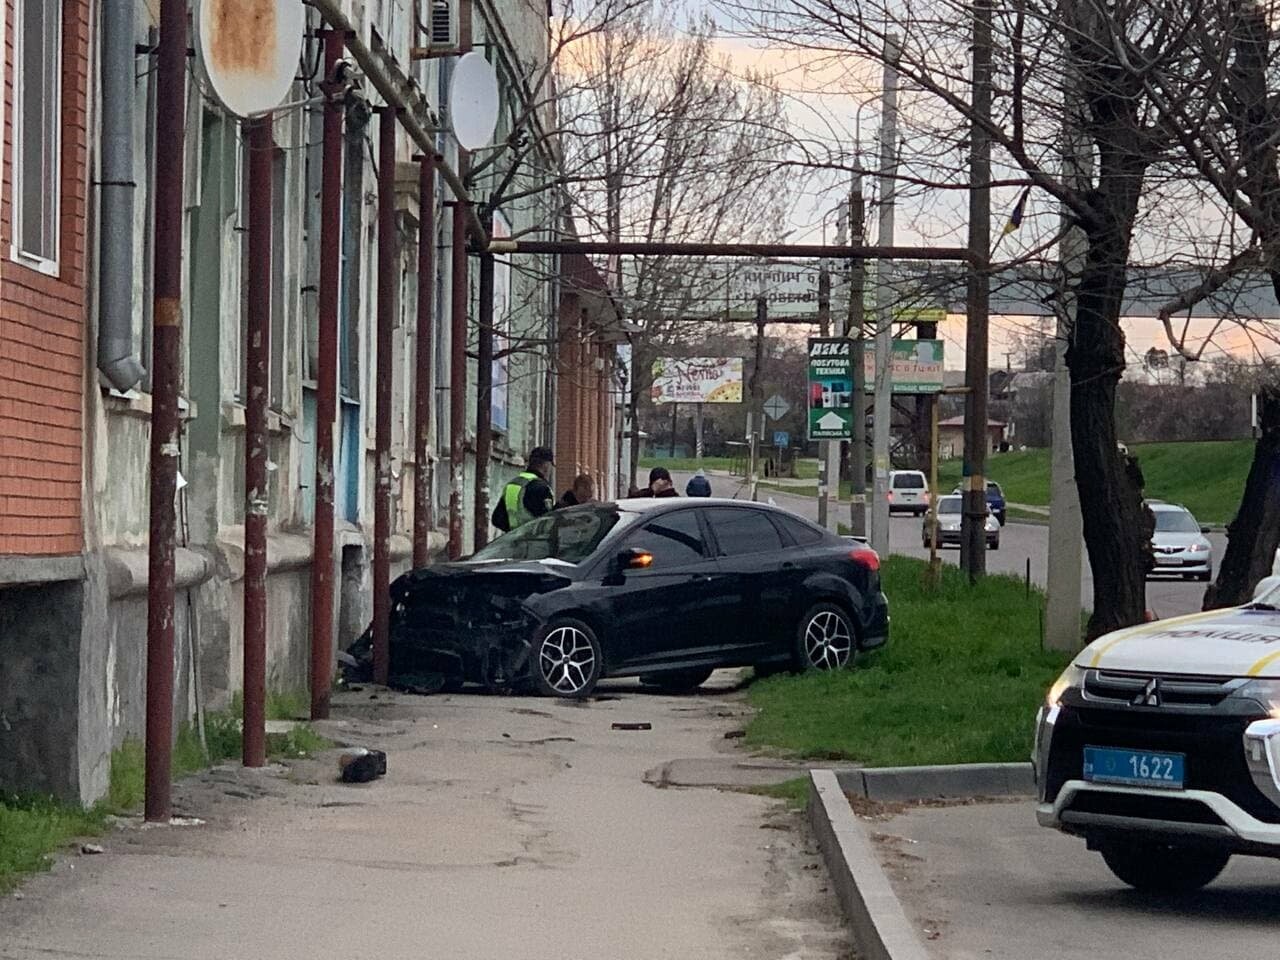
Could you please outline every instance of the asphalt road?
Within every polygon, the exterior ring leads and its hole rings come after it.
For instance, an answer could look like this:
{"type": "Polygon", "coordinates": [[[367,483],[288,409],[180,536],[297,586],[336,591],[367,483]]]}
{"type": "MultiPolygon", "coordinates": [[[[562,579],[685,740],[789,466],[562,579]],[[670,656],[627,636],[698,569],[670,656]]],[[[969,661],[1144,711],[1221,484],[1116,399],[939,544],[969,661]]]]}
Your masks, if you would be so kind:
{"type": "MultiPolygon", "coordinates": [[[[1032,582],[1044,587],[1047,578],[1048,526],[1011,521],[1002,529],[1000,550],[987,552],[988,571],[1025,577],[1029,566],[1032,582]]],[[[1205,584],[1168,578],[1149,581],[1147,588],[1148,607],[1162,618],[1200,611],[1205,584]]],[[[929,552],[921,547],[922,522],[920,518],[895,514],[891,523],[891,553],[927,559],[929,552]]],[[[797,496],[770,489],[761,489],[760,500],[774,500],[776,505],[811,520],[817,520],[817,501],[814,497],[797,496]]],[[[714,496],[748,498],[749,492],[740,480],[712,477],[714,496]]],[[[1086,556],[1082,569],[1082,606],[1087,609],[1092,605],[1093,586],[1090,566],[1086,556]]],[[[1227,546],[1225,534],[1213,533],[1208,536],[1213,545],[1215,564],[1227,546]]],[[[940,550],[944,562],[959,564],[959,550],[953,547],[940,550]]],[[[672,474],[681,493],[692,474],[672,474]]],[[[847,522],[848,503],[844,503],[842,517],[847,522]]]]}
{"type": "Polygon", "coordinates": [[[1173,898],[1139,894],[1112,877],[1098,854],[1088,852],[1083,841],[1036,826],[1031,801],[945,808],[917,808],[883,823],[870,824],[883,866],[930,956],[938,960],[1027,960],[1033,958],[1076,960],[1123,957],[1127,960],[1195,960],[1275,956],[1280,920],[1275,908],[1280,892],[1280,861],[1236,857],[1217,881],[1198,893],[1173,898]]]}

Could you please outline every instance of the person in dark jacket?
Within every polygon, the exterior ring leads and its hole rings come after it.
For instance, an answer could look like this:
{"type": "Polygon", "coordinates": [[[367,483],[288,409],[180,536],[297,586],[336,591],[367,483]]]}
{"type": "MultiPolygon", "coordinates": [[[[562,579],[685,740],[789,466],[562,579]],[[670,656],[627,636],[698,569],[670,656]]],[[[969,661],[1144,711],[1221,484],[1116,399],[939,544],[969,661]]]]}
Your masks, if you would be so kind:
{"type": "Polygon", "coordinates": [[[581,474],[575,478],[571,489],[567,490],[556,504],[556,508],[560,509],[594,502],[596,498],[594,490],[594,481],[589,475],[581,474]]]}
{"type": "Polygon", "coordinates": [[[678,493],[675,489],[670,473],[665,467],[654,467],[649,474],[649,486],[634,495],[639,498],[654,498],[677,497],[678,493]]]}
{"type": "Polygon", "coordinates": [[[551,511],[555,503],[554,494],[546,479],[554,462],[553,452],[547,447],[538,447],[531,451],[527,468],[505,486],[491,517],[493,525],[506,533],[530,521],[551,511]]]}
{"type": "Polygon", "coordinates": [[[712,491],[711,485],[703,469],[699,469],[695,475],[688,483],[686,489],[686,496],[691,497],[712,497],[712,491]]]}

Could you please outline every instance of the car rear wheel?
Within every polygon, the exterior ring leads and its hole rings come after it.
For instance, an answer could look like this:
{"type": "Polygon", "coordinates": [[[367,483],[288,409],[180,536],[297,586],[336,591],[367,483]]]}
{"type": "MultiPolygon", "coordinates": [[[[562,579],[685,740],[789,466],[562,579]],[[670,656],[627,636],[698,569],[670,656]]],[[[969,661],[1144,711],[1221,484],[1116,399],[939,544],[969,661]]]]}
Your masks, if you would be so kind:
{"type": "Polygon", "coordinates": [[[988,541],[989,550],[996,551],[1000,549],[1000,540],[998,536],[988,541]]]}
{"type": "Polygon", "coordinates": [[[801,670],[837,670],[846,667],[852,660],[854,653],[854,630],[849,616],[839,607],[830,603],[821,603],[812,607],[801,620],[797,634],[797,661],[801,670]]]}
{"type": "Polygon", "coordinates": [[[600,644],[593,631],[586,623],[570,618],[561,618],[552,621],[539,632],[534,644],[535,656],[533,675],[538,692],[544,695],[566,698],[579,698],[588,696],[594,689],[603,671],[603,658],[600,644]]]}
{"type": "Polygon", "coordinates": [[[1101,853],[1109,869],[1123,882],[1139,890],[1166,893],[1190,892],[1201,888],[1215,879],[1226,866],[1230,858],[1229,852],[1158,843],[1117,843],[1104,846],[1101,853]]]}
{"type": "Polygon", "coordinates": [[[713,668],[701,668],[659,674],[643,675],[639,679],[643,685],[653,687],[670,692],[688,692],[696,689],[706,682],[713,672],[713,668]]]}

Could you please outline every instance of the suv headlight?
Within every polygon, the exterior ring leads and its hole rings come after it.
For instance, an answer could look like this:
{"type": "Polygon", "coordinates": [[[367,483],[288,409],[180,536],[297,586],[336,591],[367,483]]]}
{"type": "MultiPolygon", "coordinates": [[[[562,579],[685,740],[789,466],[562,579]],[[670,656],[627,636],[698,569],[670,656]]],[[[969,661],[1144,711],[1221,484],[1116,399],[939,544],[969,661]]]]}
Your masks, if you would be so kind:
{"type": "Polygon", "coordinates": [[[1068,666],[1051,687],[1048,692],[1046,699],[1047,706],[1051,708],[1060,706],[1061,699],[1068,690],[1081,687],[1084,679],[1085,670],[1072,664],[1068,666]]]}
{"type": "Polygon", "coordinates": [[[1280,680],[1272,679],[1255,679],[1236,690],[1236,696],[1256,700],[1265,708],[1273,719],[1280,719],[1280,680]]]}

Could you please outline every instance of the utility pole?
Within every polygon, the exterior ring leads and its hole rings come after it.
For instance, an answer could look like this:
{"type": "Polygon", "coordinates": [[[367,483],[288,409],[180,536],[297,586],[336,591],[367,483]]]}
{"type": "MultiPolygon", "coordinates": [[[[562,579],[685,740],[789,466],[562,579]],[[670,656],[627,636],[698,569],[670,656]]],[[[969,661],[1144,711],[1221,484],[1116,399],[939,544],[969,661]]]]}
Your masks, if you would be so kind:
{"type": "Polygon", "coordinates": [[[185,106],[188,32],[185,0],[161,0],[158,44],[155,187],[154,208],[155,220],[152,413],[150,428],[150,488],[145,757],[145,821],[168,822],[171,814],[171,772],[173,727],[176,482],[180,451],[179,436],[178,385],[182,314],[182,235],[183,231],[185,106]]]}
{"type": "Polygon", "coordinates": [[[964,441],[964,492],[961,541],[961,565],[974,582],[986,572],[985,522],[987,514],[985,465],[988,442],[988,353],[990,217],[990,138],[980,121],[990,118],[992,94],[992,0],[974,0],[972,106],[976,120],[971,127],[969,245],[973,258],[968,276],[966,342],[966,399],[964,441]]]}
{"type": "MultiPolygon", "coordinates": [[[[871,547],[883,556],[887,556],[890,549],[888,483],[892,421],[892,391],[891,374],[892,328],[890,271],[892,262],[882,259],[877,263],[876,284],[876,349],[873,439],[874,471],[873,502],[871,512],[871,547]]],[[[897,151],[897,113],[899,40],[895,34],[885,36],[879,184],[880,199],[878,244],[889,247],[894,242],[897,151]]]]}
{"type": "Polygon", "coordinates": [[[695,409],[695,456],[698,466],[701,467],[703,456],[704,458],[704,405],[701,403],[697,403],[695,409]]]}
{"type": "MultiPolygon", "coordinates": [[[[851,490],[850,508],[851,534],[860,537],[867,537],[866,486],[866,424],[865,345],[864,341],[866,260],[860,258],[850,261],[850,293],[849,312],[844,333],[852,339],[851,351],[853,420],[850,447],[851,490]]],[[[862,245],[865,241],[865,205],[860,162],[855,166],[851,191],[849,219],[851,245],[862,245]]]]}
{"type": "MultiPolygon", "coordinates": [[[[1063,295],[1057,321],[1052,416],[1050,502],[1045,640],[1048,649],[1077,651],[1081,644],[1082,518],[1077,486],[1075,482],[1071,426],[1071,383],[1065,355],[1073,336],[1077,307],[1076,284],[1087,248],[1083,232],[1077,226],[1066,232],[1059,244],[1061,262],[1059,281],[1063,295]]],[[[1084,130],[1078,78],[1069,73],[1062,147],[1064,182],[1069,189],[1086,190],[1092,181],[1092,148],[1084,130]]],[[[1063,206],[1059,217],[1066,222],[1071,215],[1063,206]]]]}
{"type": "MultiPolygon", "coordinates": [[[[831,451],[834,446],[837,450],[840,442],[825,440],[819,442],[818,485],[818,524],[826,529],[830,526],[829,487],[832,481],[830,470],[831,451]]],[[[831,305],[831,277],[828,261],[822,260],[819,267],[817,302],[819,329],[820,336],[824,338],[830,336],[831,305]]],[[[839,477],[838,468],[834,479],[838,492],[839,477]]],[[[838,242],[844,242],[842,237],[838,242]]]]}
{"type": "Polygon", "coordinates": [[[752,415],[750,435],[750,467],[749,472],[751,499],[754,502],[759,500],[759,474],[760,438],[764,420],[763,401],[763,379],[762,375],[767,317],[767,299],[762,296],[756,299],[756,320],[755,361],[751,382],[751,403],[752,415]]]}

